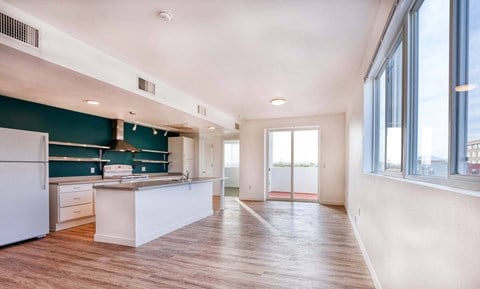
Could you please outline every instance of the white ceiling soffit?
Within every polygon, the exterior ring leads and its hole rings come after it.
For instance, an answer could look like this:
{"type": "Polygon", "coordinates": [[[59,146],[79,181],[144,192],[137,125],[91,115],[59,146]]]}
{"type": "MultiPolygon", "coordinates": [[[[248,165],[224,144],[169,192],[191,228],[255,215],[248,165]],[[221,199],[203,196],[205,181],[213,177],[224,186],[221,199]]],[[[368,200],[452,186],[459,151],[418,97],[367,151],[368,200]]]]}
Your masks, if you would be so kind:
{"type": "MultiPolygon", "coordinates": [[[[41,59],[0,44],[0,53],[2,61],[0,63],[0,95],[8,96],[25,100],[112,119],[123,119],[127,122],[150,126],[171,131],[182,132],[203,131],[208,133],[208,126],[215,125],[211,122],[204,120],[142,96],[116,87],[41,59]],[[100,105],[91,106],[85,103],[87,99],[100,100],[100,105]],[[170,126],[179,123],[184,123],[189,125],[188,129],[170,126]],[[129,112],[136,112],[135,119],[129,112]]],[[[235,133],[230,130],[218,128],[223,134],[235,133]]]]}
{"type": "Polygon", "coordinates": [[[5,0],[10,4],[31,15],[114,57],[155,77],[176,88],[232,115],[246,119],[304,116],[345,111],[348,87],[351,81],[358,76],[358,71],[380,0],[309,0],[287,1],[263,0],[204,0],[200,1],[184,0],[167,1],[155,0],[128,1],[108,0],[99,1],[55,0],[5,0]],[[156,14],[162,9],[172,13],[173,17],[170,22],[161,21],[156,14]],[[274,107],[267,102],[272,98],[286,98],[287,102],[284,106],[274,107]]]}

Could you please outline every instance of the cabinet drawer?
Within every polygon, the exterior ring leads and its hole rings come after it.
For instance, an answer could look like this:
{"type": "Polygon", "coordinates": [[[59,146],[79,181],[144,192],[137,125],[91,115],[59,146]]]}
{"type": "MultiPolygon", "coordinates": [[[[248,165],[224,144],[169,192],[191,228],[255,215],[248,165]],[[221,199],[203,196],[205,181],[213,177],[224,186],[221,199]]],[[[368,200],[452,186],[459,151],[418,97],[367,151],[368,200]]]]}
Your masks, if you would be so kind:
{"type": "Polygon", "coordinates": [[[76,185],[65,185],[59,186],[59,193],[66,193],[82,191],[91,191],[93,187],[92,184],[78,184],[76,185]]]}
{"type": "Polygon", "coordinates": [[[75,205],[91,203],[92,201],[92,191],[82,191],[80,192],[66,193],[60,194],[60,204],[59,202],[60,207],[74,206],[75,205]]]}
{"type": "Polygon", "coordinates": [[[93,207],[92,203],[88,203],[90,204],[85,204],[81,205],[73,206],[62,208],[60,208],[59,221],[60,222],[79,218],[93,215],[93,207]]]}

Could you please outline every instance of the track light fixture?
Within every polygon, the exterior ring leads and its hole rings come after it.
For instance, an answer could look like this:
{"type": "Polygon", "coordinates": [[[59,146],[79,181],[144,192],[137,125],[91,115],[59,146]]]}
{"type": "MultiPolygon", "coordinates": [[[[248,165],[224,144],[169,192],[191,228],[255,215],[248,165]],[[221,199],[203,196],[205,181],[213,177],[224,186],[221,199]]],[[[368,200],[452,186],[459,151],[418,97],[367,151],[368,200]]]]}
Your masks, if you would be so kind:
{"type": "Polygon", "coordinates": [[[166,130],[164,134],[164,137],[166,137],[168,133],[168,130],[166,130]]]}
{"type": "Polygon", "coordinates": [[[134,124],[132,128],[132,131],[136,131],[137,127],[137,124],[135,118],[136,113],[133,111],[129,111],[129,113],[132,117],[133,122],[134,124]]]}
{"type": "Polygon", "coordinates": [[[158,134],[157,130],[154,128],[152,128],[153,134],[156,135],[158,134]]]}

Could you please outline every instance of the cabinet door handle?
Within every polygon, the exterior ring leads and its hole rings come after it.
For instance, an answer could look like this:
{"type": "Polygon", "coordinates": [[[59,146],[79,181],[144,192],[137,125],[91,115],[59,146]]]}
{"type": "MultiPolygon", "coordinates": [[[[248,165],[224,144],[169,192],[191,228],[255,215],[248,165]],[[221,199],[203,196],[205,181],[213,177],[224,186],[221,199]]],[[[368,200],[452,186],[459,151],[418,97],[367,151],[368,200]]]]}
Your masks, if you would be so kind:
{"type": "Polygon", "coordinates": [[[74,200],[80,200],[82,198],[78,197],[74,197],[74,200]]]}
{"type": "Polygon", "coordinates": [[[80,189],[80,187],[73,187],[74,190],[76,190],[80,189]]]}
{"type": "Polygon", "coordinates": [[[77,210],[79,211],[75,211],[72,213],[76,214],[81,212],[81,210],[77,210]]]}

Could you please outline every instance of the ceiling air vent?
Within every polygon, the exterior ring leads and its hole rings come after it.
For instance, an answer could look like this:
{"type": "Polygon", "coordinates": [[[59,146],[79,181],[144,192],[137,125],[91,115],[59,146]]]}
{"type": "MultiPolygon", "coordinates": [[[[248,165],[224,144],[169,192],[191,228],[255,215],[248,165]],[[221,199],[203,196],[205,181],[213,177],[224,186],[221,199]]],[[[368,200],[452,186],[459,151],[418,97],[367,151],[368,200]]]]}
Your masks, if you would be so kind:
{"type": "Polygon", "coordinates": [[[235,124],[235,128],[236,130],[240,130],[240,124],[236,122],[235,124]]]}
{"type": "Polygon", "coordinates": [[[138,78],[138,87],[139,89],[155,95],[155,84],[144,79],[140,78],[138,78]]]}
{"type": "Polygon", "coordinates": [[[30,45],[39,48],[39,30],[32,27],[9,16],[0,12],[0,33],[8,36],[30,45]]]}
{"type": "Polygon", "coordinates": [[[197,109],[198,114],[200,114],[206,116],[207,114],[206,107],[199,105],[198,104],[197,109]]]}

